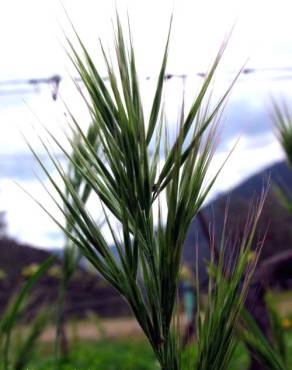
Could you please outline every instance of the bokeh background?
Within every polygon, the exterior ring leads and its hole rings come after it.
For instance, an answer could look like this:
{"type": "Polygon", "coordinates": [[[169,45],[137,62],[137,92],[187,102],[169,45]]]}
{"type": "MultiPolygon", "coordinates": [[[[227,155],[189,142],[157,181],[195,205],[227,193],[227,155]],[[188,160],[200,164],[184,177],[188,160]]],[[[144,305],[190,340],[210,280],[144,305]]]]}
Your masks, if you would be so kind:
{"type": "Polygon", "coordinates": [[[18,183],[40,200],[47,202],[33,171],[37,171],[22,134],[41,152],[36,133],[42,124],[55,133],[66,126],[65,102],[85,126],[89,123],[86,111],[71,80],[77,76],[68,59],[64,34],[70,38],[72,33],[66,14],[66,10],[89,50],[93,52],[97,65],[103,68],[99,46],[99,36],[106,48],[112,50],[112,32],[116,6],[126,23],[129,14],[137,56],[137,61],[146,106],[151,101],[171,15],[174,14],[168,69],[169,78],[166,85],[165,99],[170,130],[175,132],[184,89],[187,106],[202,82],[202,76],[208,69],[226,35],[234,28],[216,80],[214,96],[218,96],[230,83],[240,69],[244,70],[233,90],[225,111],[224,122],[215,162],[219,164],[224,160],[238,138],[239,142],[212,191],[209,200],[230,189],[260,170],[280,160],[283,156],[272,127],[270,116],[271,96],[290,98],[292,78],[292,42],[290,30],[291,5],[289,1],[234,1],[230,0],[214,1],[129,1],[88,1],[20,1],[2,1],[0,19],[0,46],[1,50],[0,71],[0,209],[5,211],[8,232],[13,238],[43,248],[62,247],[62,236],[53,224],[38,207],[14,182],[18,183]]]}

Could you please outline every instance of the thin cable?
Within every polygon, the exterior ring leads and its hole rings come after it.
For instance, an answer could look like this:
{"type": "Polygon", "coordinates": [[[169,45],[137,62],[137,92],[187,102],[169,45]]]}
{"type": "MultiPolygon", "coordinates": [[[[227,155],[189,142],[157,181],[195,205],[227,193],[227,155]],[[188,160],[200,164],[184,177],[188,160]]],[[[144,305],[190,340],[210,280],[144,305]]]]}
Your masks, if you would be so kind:
{"type": "MultiPolygon", "coordinates": [[[[55,102],[57,99],[60,85],[63,79],[58,73],[49,77],[41,78],[17,79],[8,80],[0,81],[0,91],[0,95],[26,94],[38,92],[39,90],[17,89],[8,89],[8,87],[27,86],[31,86],[37,88],[41,85],[47,84],[51,87],[52,94],[52,98],[55,102]],[[2,87],[6,88],[3,91],[1,88],[2,87]]],[[[248,67],[243,69],[241,75],[244,76],[255,76],[260,73],[271,72],[285,72],[285,75],[271,76],[263,76],[268,80],[292,80],[292,67],[288,66],[283,66],[281,67],[274,67],[252,68],[248,67]],[[291,72],[291,74],[287,74],[287,72],[291,72]]],[[[185,82],[187,78],[196,77],[205,78],[208,72],[197,72],[193,75],[189,74],[175,74],[169,73],[164,76],[165,80],[177,79],[181,79],[185,82]]],[[[73,79],[78,83],[82,82],[82,78],[78,77],[73,79]]],[[[235,71],[226,71],[225,74],[227,76],[235,73],[235,71]]],[[[146,76],[145,80],[149,81],[155,78],[152,76],[146,76]]],[[[104,81],[108,81],[108,77],[104,76],[103,79],[104,81]]]]}

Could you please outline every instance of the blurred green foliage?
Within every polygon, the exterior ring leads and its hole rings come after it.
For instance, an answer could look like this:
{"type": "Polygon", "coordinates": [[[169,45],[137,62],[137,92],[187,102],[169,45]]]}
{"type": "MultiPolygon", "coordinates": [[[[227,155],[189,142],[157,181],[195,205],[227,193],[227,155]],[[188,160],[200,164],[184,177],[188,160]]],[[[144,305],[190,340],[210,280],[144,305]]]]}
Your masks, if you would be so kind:
{"type": "MultiPolygon", "coordinates": [[[[84,341],[76,343],[72,346],[68,359],[61,364],[61,370],[70,370],[74,369],[79,370],[90,370],[88,369],[100,370],[158,370],[159,368],[152,351],[150,347],[143,341],[126,340],[113,342],[108,340],[103,340],[97,343],[95,342],[88,342],[84,341]]],[[[44,357],[44,353],[39,353],[37,357],[30,363],[30,368],[34,370],[51,370],[53,366],[53,356],[44,357]]],[[[47,351],[47,345],[43,345],[43,351],[47,351]]]]}
{"type": "MultiPolygon", "coordinates": [[[[108,339],[103,339],[97,342],[91,341],[78,341],[73,344],[68,359],[62,363],[61,370],[70,370],[74,369],[79,370],[158,370],[159,368],[151,349],[144,340],[127,339],[111,341],[108,339]]],[[[51,370],[53,365],[53,351],[47,343],[43,343],[30,364],[29,370],[51,370]]],[[[249,363],[249,355],[243,344],[239,344],[233,356],[228,370],[244,370],[248,369],[249,363]]],[[[182,359],[182,370],[186,369],[195,363],[197,352],[195,345],[191,345],[183,354],[182,359]]],[[[292,364],[292,331],[285,331],[285,337],[288,353],[288,366],[292,364]]]]}
{"type": "MultiPolygon", "coordinates": [[[[111,341],[106,339],[96,342],[86,342],[84,341],[76,343],[72,347],[69,357],[61,366],[61,370],[87,370],[91,369],[98,370],[158,370],[159,366],[154,356],[150,347],[145,341],[141,340],[135,341],[134,339],[128,340],[111,341]]],[[[30,364],[30,369],[35,370],[50,370],[53,365],[53,356],[48,355],[48,345],[46,344],[30,364]]],[[[229,369],[243,370],[247,369],[249,363],[248,354],[243,345],[239,345],[233,356],[229,369]]],[[[196,360],[196,346],[190,346],[184,353],[182,359],[182,369],[188,368],[188,365],[196,360]]]]}

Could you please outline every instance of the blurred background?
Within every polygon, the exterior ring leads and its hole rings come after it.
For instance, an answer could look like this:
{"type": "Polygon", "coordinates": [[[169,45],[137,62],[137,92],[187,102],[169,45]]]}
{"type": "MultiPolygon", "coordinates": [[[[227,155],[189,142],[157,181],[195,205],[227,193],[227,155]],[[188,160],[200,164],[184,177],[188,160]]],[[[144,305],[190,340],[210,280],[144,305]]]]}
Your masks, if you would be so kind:
{"type": "MultiPolygon", "coordinates": [[[[136,0],[74,0],[28,1],[11,0],[1,2],[0,23],[0,189],[1,232],[0,266],[3,276],[11,276],[7,287],[14,287],[20,274],[26,275],[51,252],[61,256],[64,238],[54,223],[21,188],[36,198],[50,210],[51,203],[39,181],[46,181],[27,146],[24,137],[32,144],[44,162],[50,165],[37,137],[44,126],[57,136],[67,129],[67,105],[85,128],[89,123],[89,117],[74,84],[82,85],[66,53],[67,45],[65,34],[70,40],[72,33],[66,12],[94,57],[97,66],[106,74],[99,47],[99,37],[107,50],[113,53],[113,22],[117,8],[125,25],[129,16],[136,51],[138,71],[146,109],[150,106],[162,57],[171,15],[174,15],[166,80],[165,100],[168,126],[171,134],[175,134],[182,101],[189,107],[224,39],[234,28],[214,84],[214,99],[218,98],[232,82],[239,70],[243,69],[233,89],[223,116],[223,124],[214,161],[213,172],[222,164],[235,144],[235,148],[213,188],[201,213],[202,219],[192,223],[186,244],[184,260],[191,271],[194,267],[194,245],[197,238],[201,242],[202,256],[208,254],[206,230],[211,220],[222,217],[226,199],[230,198],[230,215],[243,215],[247,210],[249,197],[260,192],[263,182],[270,176],[272,182],[292,186],[292,175],[287,165],[271,119],[272,98],[289,101],[292,97],[292,69],[291,2],[282,0],[274,1],[207,0],[203,1],[136,0]]],[[[105,283],[96,277],[84,261],[73,282],[67,305],[67,312],[78,317],[86,312],[94,312],[98,335],[116,336],[119,331],[134,332],[138,330],[129,317],[130,313],[126,305],[105,283]],[[112,324],[112,318],[126,317],[122,328],[112,324]],[[100,326],[99,317],[107,318],[107,327],[100,326]]],[[[280,261],[289,261],[292,243],[290,214],[282,207],[271,191],[262,220],[261,231],[270,226],[266,244],[262,256],[263,261],[288,252],[280,261]]],[[[273,285],[284,298],[280,308],[284,320],[290,317],[290,292],[292,278],[281,263],[273,271],[273,285]],[[280,270],[286,272],[280,276],[280,270]]],[[[52,298],[56,295],[58,273],[56,269],[43,283],[52,298]]],[[[91,203],[90,208],[99,216],[100,208],[91,203]]],[[[5,303],[9,298],[5,291],[0,298],[5,303]]],[[[95,337],[90,323],[87,335],[95,337]]],[[[57,152],[61,162],[66,166],[65,158],[57,152]]]]}
{"type": "MultiPolygon", "coordinates": [[[[169,127],[175,131],[184,89],[187,105],[191,101],[226,35],[235,27],[216,80],[214,95],[219,94],[230,84],[238,71],[243,67],[243,72],[234,88],[225,111],[224,124],[215,161],[222,162],[239,137],[240,141],[213,189],[211,198],[230,189],[260,170],[280,160],[283,156],[274,134],[269,114],[271,96],[289,97],[292,72],[292,43],[289,31],[290,5],[288,1],[273,2],[233,1],[223,0],[219,2],[213,1],[147,2],[119,1],[116,5],[126,21],[128,11],[132,27],[142,88],[145,98],[145,105],[151,101],[172,11],[174,17],[167,74],[169,74],[165,96],[169,127]]],[[[31,0],[24,3],[17,1],[3,2],[1,15],[0,108],[1,124],[0,147],[1,168],[0,175],[0,209],[6,212],[7,232],[15,239],[45,248],[62,247],[62,237],[51,221],[43,213],[13,182],[17,182],[35,196],[42,190],[33,172],[35,166],[22,134],[36,146],[40,147],[32,132],[40,123],[55,133],[66,125],[64,101],[86,126],[88,119],[85,108],[81,101],[71,80],[78,77],[66,54],[66,42],[64,34],[70,38],[73,34],[60,1],[40,2],[31,0]]],[[[112,49],[112,21],[115,15],[115,1],[63,1],[65,8],[89,50],[93,52],[97,65],[104,68],[100,61],[99,36],[107,49],[112,49]]]]}

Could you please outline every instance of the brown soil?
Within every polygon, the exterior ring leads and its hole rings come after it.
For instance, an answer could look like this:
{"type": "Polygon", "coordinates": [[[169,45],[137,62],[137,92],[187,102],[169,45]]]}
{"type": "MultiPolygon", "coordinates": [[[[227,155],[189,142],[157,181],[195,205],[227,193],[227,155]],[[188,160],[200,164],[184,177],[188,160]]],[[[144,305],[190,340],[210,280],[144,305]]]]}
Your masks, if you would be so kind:
{"type": "MultiPolygon", "coordinates": [[[[75,337],[85,340],[94,340],[99,339],[103,337],[114,339],[124,338],[128,337],[143,338],[143,334],[139,326],[135,320],[130,318],[121,319],[102,320],[98,325],[93,322],[83,322],[81,321],[75,324],[68,324],[66,328],[68,339],[75,337]]],[[[55,333],[55,327],[51,327],[46,330],[42,336],[42,340],[48,342],[54,341],[55,333]]]]}

